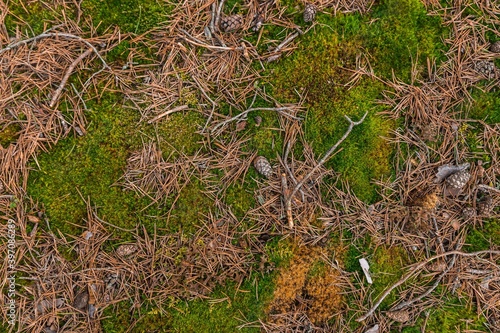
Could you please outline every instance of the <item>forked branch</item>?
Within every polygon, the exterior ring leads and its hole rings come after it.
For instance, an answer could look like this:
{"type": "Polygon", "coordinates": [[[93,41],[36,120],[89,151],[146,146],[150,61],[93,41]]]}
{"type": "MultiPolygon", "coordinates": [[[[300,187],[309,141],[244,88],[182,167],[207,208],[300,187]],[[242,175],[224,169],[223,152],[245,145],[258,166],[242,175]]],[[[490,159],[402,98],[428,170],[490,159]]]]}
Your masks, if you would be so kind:
{"type": "Polygon", "coordinates": [[[360,120],[355,122],[350,119],[346,114],[345,117],[349,122],[349,126],[344,134],[325,154],[312,170],[303,177],[301,181],[298,182],[288,195],[284,193],[285,201],[285,209],[287,213],[288,224],[291,229],[294,225],[292,211],[291,207],[291,203],[296,193],[300,190],[303,185],[318,169],[322,167],[335,151],[339,146],[349,135],[354,127],[363,123],[368,113],[367,111],[360,120]]]}
{"type": "Polygon", "coordinates": [[[435,255],[421,262],[415,266],[405,275],[398,281],[390,287],[381,295],[377,301],[368,312],[364,315],[356,319],[357,322],[361,322],[365,320],[371,316],[380,305],[385,298],[396,288],[400,286],[406,282],[410,278],[417,273],[421,271],[422,268],[432,261],[444,257],[451,256],[455,256],[470,257],[477,256],[485,254],[496,255],[500,255],[500,251],[490,250],[480,251],[468,253],[455,250],[453,251],[447,252],[440,254],[435,255]]]}

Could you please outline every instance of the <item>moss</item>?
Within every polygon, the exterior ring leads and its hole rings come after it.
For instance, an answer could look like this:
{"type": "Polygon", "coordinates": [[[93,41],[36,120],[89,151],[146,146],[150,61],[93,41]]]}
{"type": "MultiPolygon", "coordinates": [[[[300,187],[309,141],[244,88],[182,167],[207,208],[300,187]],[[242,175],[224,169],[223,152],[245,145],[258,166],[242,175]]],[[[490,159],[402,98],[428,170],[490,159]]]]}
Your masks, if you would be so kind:
{"type": "Polygon", "coordinates": [[[94,26],[99,26],[97,31],[101,33],[107,28],[117,26],[124,33],[129,32],[139,34],[143,33],[161,25],[161,23],[166,21],[166,16],[172,7],[166,2],[151,0],[84,0],[80,5],[84,15],[93,21],[94,26]]]}
{"type": "Polygon", "coordinates": [[[158,123],[158,132],[160,135],[160,148],[163,152],[165,157],[173,153],[173,157],[178,156],[178,152],[181,152],[186,155],[192,155],[201,149],[202,136],[196,133],[200,127],[204,124],[205,120],[199,113],[193,112],[187,112],[183,113],[176,113],[163,120],[158,123]]]}
{"type": "Polygon", "coordinates": [[[6,147],[10,144],[15,142],[19,136],[20,126],[16,124],[12,124],[7,126],[0,131],[0,147],[6,147]]]}
{"type": "MultiPolygon", "coordinates": [[[[61,231],[73,234],[80,231],[70,223],[80,224],[87,215],[85,200],[90,199],[92,204],[97,207],[99,216],[109,222],[124,228],[130,228],[141,222],[152,232],[155,224],[159,227],[166,227],[166,218],[155,218],[166,214],[167,208],[160,208],[156,205],[150,206],[150,201],[145,198],[138,198],[133,192],[124,192],[117,183],[123,173],[129,153],[142,147],[144,136],[153,137],[153,128],[148,125],[138,125],[140,115],[132,110],[121,107],[121,97],[113,94],[105,94],[100,101],[88,103],[89,110],[87,116],[89,121],[88,134],[83,137],[69,138],[61,141],[51,152],[42,154],[38,157],[39,171],[35,164],[31,165],[35,170],[31,172],[28,185],[28,193],[44,205],[52,225],[61,231]]],[[[194,189],[188,187],[183,193],[179,202],[181,206],[179,214],[193,224],[198,223],[188,220],[195,217],[189,205],[195,203],[200,194],[199,188],[195,191],[197,196],[193,194],[194,189]]],[[[182,136],[178,141],[174,140],[169,148],[172,152],[172,147],[184,152],[195,146],[196,139],[189,136],[182,136]]],[[[177,127],[167,127],[162,132],[163,137],[174,137],[177,132],[177,127]]]]}
{"type": "Polygon", "coordinates": [[[383,0],[379,6],[375,6],[372,14],[373,24],[363,25],[363,37],[364,45],[375,60],[371,64],[386,78],[391,79],[393,71],[398,78],[408,82],[410,77],[412,62],[418,58],[421,70],[429,57],[438,60],[444,59],[444,52],[445,48],[441,40],[447,31],[441,23],[441,19],[437,16],[429,16],[420,0],[383,0]]]}
{"type": "MultiPolygon", "coordinates": [[[[63,18],[62,17],[63,8],[61,5],[53,4],[49,6],[43,2],[35,1],[27,2],[23,0],[11,0],[8,4],[10,14],[6,16],[5,23],[8,33],[14,36],[16,32],[16,28],[20,28],[22,32],[33,36],[41,33],[56,24],[55,22],[63,18]]],[[[74,13],[70,11],[65,14],[72,19],[74,13]]]]}
{"type": "Polygon", "coordinates": [[[296,98],[295,88],[306,94],[308,110],[305,126],[306,140],[311,143],[318,160],[342,135],[349,125],[343,116],[346,115],[355,120],[359,119],[366,110],[370,114],[361,126],[355,128],[351,135],[341,146],[343,151],[325,165],[340,173],[342,179],[348,180],[355,194],[367,202],[372,202],[377,199],[376,188],[371,184],[371,180],[390,175],[390,158],[392,150],[382,137],[387,137],[391,128],[391,122],[383,119],[376,113],[383,110],[376,102],[384,88],[382,84],[365,78],[355,88],[348,90],[342,85],[348,81],[350,74],[339,66],[347,66],[355,60],[357,47],[356,41],[340,42],[340,37],[329,29],[323,28],[312,38],[306,38],[295,53],[278,67],[274,68],[271,80],[278,96],[285,100],[296,98]]]}
{"type": "Polygon", "coordinates": [[[192,179],[189,184],[182,188],[178,195],[167,201],[165,206],[172,209],[167,231],[172,232],[182,231],[192,235],[202,224],[202,222],[209,213],[215,209],[213,201],[208,196],[203,193],[204,189],[203,185],[196,179],[192,179]]]}
{"type": "Polygon", "coordinates": [[[468,247],[467,251],[471,252],[476,251],[486,250],[490,249],[492,245],[500,245],[500,221],[497,219],[491,219],[483,222],[482,226],[471,227],[467,234],[466,243],[468,247]]]}
{"type": "Polygon", "coordinates": [[[236,217],[241,218],[255,205],[255,200],[253,194],[250,189],[246,185],[242,185],[240,182],[236,184],[229,187],[226,192],[225,199],[226,201],[231,203],[231,208],[236,217]]]}
{"type": "MultiPolygon", "coordinates": [[[[392,285],[401,278],[405,271],[404,267],[409,263],[409,259],[405,250],[400,247],[379,247],[374,253],[372,258],[368,260],[370,264],[370,271],[372,272],[373,282],[371,288],[373,291],[373,295],[377,297],[387,288],[392,285]]],[[[386,310],[389,305],[396,301],[398,297],[395,293],[391,293],[382,303],[379,310],[386,310]]]]}
{"type": "MultiPolygon", "coordinates": [[[[434,333],[444,333],[460,331],[464,330],[467,331],[483,332],[487,331],[485,324],[485,319],[482,315],[478,315],[477,309],[474,307],[468,306],[456,298],[452,298],[446,301],[444,306],[429,311],[429,316],[425,325],[425,332],[434,333]]],[[[424,318],[419,318],[415,324],[411,327],[403,328],[401,332],[406,333],[422,332],[421,328],[424,324],[424,318]]]]}
{"type": "Polygon", "coordinates": [[[495,124],[500,123],[500,112],[497,110],[500,110],[500,91],[496,90],[497,91],[486,92],[478,89],[474,89],[471,94],[471,95],[474,100],[472,107],[467,113],[468,117],[474,119],[483,120],[489,124],[495,124]]]}
{"type": "MultiPolygon", "coordinates": [[[[209,302],[201,300],[186,302],[172,297],[167,305],[166,312],[162,314],[160,310],[151,304],[143,305],[141,309],[142,315],[136,314],[129,314],[128,309],[131,305],[126,302],[120,302],[116,308],[107,308],[105,312],[107,319],[103,320],[103,328],[105,332],[110,333],[126,332],[131,322],[138,321],[131,332],[143,332],[153,330],[160,332],[210,332],[235,332],[244,320],[250,322],[263,317],[264,311],[273,289],[272,277],[268,275],[262,278],[258,274],[254,274],[248,279],[238,289],[233,282],[220,287],[210,295],[210,299],[223,301],[217,302],[209,302]]],[[[241,332],[259,332],[259,328],[242,328],[241,332]]]]}

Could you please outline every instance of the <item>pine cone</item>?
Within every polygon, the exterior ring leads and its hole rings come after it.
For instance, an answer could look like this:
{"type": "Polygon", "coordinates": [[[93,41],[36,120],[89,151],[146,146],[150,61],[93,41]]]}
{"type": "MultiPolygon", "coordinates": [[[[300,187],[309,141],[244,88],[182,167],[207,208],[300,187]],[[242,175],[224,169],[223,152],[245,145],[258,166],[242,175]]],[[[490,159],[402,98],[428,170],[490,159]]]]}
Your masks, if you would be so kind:
{"type": "Polygon", "coordinates": [[[259,173],[267,178],[270,178],[273,173],[272,167],[266,158],[262,156],[259,156],[254,159],[254,166],[259,173]]]}
{"type": "Polygon", "coordinates": [[[484,197],[481,201],[478,202],[477,206],[477,210],[479,215],[489,216],[493,210],[494,208],[493,200],[491,196],[487,195],[489,196],[484,197]]]}
{"type": "Polygon", "coordinates": [[[74,301],[73,304],[74,307],[79,310],[82,310],[86,308],[89,300],[89,295],[87,291],[85,290],[84,290],[76,296],[74,301]]]}
{"type": "Polygon", "coordinates": [[[482,60],[484,61],[479,61],[474,64],[474,69],[485,77],[489,79],[491,79],[495,77],[496,73],[496,68],[493,62],[489,61],[486,61],[482,60]]]}
{"type": "Polygon", "coordinates": [[[469,221],[476,217],[476,211],[474,208],[470,207],[465,207],[462,211],[462,217],[463,217],[465,221],[469,221]]]}
{"type": "Polygon", "coordinates": [[[465,187],[471,176],[469,172],[465,170],[463,170],[450,175],[445,181],[446,183],[448,188],[452,193],[457,194],[465,187]]]}
{"type": "Polygon", "coordinates": [[[137,246],[134,244],[123,244],[119,246],[118,247],[115,251],[116,254],[121,257],[126,257],[132,254],[137,251],[137,246]]]}
{"type": "Polygon", "coordinates": [[[399,310],[401,311],[391,311],[386,313],[387,317],[393,320],[401,323],[408,322],[410,319],[410,315],[408,311],[404,310],[399,310]]]}
{"type": "Polygon", "coordinates": [[[497,42],[492,43],[490,47],[490,51],[494,53],[500,53],[500,41],[495,41],[497,42]]]}
{"type": "Polygon", "coordinates": [[[262,122],[262,118],[260,116],[256,116],[254,119],[255,123],[255,126],[259,127],[260,126],[262,122]]]}
{"type": "Polygon", "coordinates": [[[317,9],[315,5],[310,3],[307,3],[305,6],[304,12],[303,14],[303,18],[305,22],[310,22],[314,21],[315,17],[316,17],[317,9]]]}
{"type": "Polygon", "coordinates": [[[243,19],[241,15],[235,14],[237,15],[226,16],[222,17],[220,21],[220,27],[221,31],[226,32],[234,31],[239,29],[241,28],[243,23],[243,19]]]}

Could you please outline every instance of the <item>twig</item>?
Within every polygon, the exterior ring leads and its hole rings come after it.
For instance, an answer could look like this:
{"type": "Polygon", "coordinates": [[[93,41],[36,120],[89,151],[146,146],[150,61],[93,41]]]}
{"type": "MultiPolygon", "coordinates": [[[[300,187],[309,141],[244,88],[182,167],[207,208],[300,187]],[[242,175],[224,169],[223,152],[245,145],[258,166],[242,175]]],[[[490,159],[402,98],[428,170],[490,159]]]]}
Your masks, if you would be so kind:
{"type": "Polygon", "coordinates": [[[150,124],[157,121],[162,118],[168,115],[176,112],[181,111],[188,109],[188,105],[182,105],[162,113],[156,116],[147,122],[150,124]]]}
{"type": "Polygon", "coordinates": [[[477,187],[481,189],[490,190],[495,192],[500,193],[500,189],[495,188],[487,185],[481,184],[477,186],[477,187]]]}
{"type": "Polygon", "coordinates": [[[222,13],[222,8],[224,4],[225,0],[221,0],[218,7],[216,14],[215,21],[215,25],[217,29],[218,29],[220,21],[221,11],[222,13]]]}
{"type": "MultiPolygon", "coordinates": [[[[330,148],[316,165],[309,173],[304,176],[302,180],[297,183],[286,200],[285,201],[285,210],[291,212],[291,202],[297,191],[301,189],[302,185],[328,160],[332,154],[338,147],[348,136],[354,127],[362,123],[365,119],[368,113],[366,111],[362,118],[358,121],[354,122],[347,116],[344,117],[349,121],[349,127],[341,138],[330,148]]],[[[288,217],[288,224],[293,226],[293,217],[291,213],[288,217]]]]}
{"type": "Polygon", "coordinates": [[[89,48],[82,54],[76,59],[72,62],[61,81],[60,85],[54,93],[50,102],[49,107],[52,108],[55,106],[67,82],[75,67],[86,57],[93,52],[93,48],[89,48]]]}
{"type": "MultiPolygon", "coordinates": [[[[288,194],[289,190],[285,173],[282,173],[281,175],[281,179],[282,191],[284,200],[287,200],[288,198],[288,194]]],[[[289,223],[289,227],[291,230],[294,226],[293,222],[293,218],[291,218],[292,213],[291,209],[291,205],[290,208],[290,210],[287,209],[286,211],[287,219],[289,223]]]]}
{"type": "Polygon", "coordinates": [[[267,62],[271,62],[276,60],[282,55],[280,54],[275,54],[277,53],[283,48],[291,42],[301,34],[299,32],[295,32],[288,37],[275,48],[272,52],[274,55],[269,56],[267,60],[267,62]]]}
{"type": "Polygon", "coordinates": [[[210,22],[208,26],[210,30],[210,34],[213,35],[215,32],[215,16],[217,16],[216,8],[217,8],[215,4],[215,0],[212,3],[210,15],[210,22]]]}
{"type": "MultiPolygon", "coordinates": [[[[436,280],[433,284],[427,291],[415,298],[407,301],[403,302],[395,307],[394,309],[391,309],[391,311],[397,311],[402,309],[416,302],[421,300],[431,294],[438,286],[441,281],[444,277],[453,267],[455,263],[457,258],[457,254],[454,254],[450,262],[447,266],[445,270],[438,276],[436,280]]],[[[455,247],[455,250],[458,250],[461,246],[460,242],[458,242],[455,247]]],[[[436,220],[433,217],[434,221],[436,220]]],[[[441,244],[442,246],[442,241],[441,244]]]]}
{"type": "Polygon", "coordinates": [[[178,29],[188,38],[184,37],[184,40],[196,46],[202,47],[215,50],[224,51],[244,50],[244,48],[242,47],[233,47],[215,46],[207,44],[188,33],[187,31],[181,28],[178,29]]]}
{"type": "Polygon", "coordinates": [[[276,108],[250,108],[239,114],[216,125],[212,130],[212,132],[215,132],[216,130],[230,122],[243,118],[249,113],[253,111],[274,111],[282,114],[285,116],[295,120],[301,121],[303,119],[292,115],[285,112],[284,111],[292,109],[291,107],[278,107],[276,108]]]}
{"type": "Polygon", "coordinates": [[[457,255],[465,257],[470,257],[477,256],[485,254],[491,254],[500,255],[500,251],[491,250],[487,250],[468,253],[463,252],[456,250],[444,253],[435,255],[422,262],[415,266],[403,277],[384,292],[377,301],[368,312],[364,315],[356,319],[357,322],[361,322],[365,320],[373,314],[383,301],[393,290],[401,285],[407,281],[411,277],[422,269],[426,265],[430,262],[437,259],[448,256],[453,255],[457,255]]]}

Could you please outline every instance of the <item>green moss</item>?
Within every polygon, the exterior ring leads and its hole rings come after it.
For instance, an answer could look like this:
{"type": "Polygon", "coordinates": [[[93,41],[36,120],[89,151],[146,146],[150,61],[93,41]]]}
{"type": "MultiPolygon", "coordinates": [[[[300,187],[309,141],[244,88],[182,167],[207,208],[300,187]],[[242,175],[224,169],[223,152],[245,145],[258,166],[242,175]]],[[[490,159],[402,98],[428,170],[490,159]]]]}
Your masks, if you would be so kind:
{"type": "Polygon", "coordinates": [[[478,89],[474,89],[471,94],[471,95],[474,100],[473,106],[472,107],[467,114],[469,118],[483,120],[489,124],[493,124],[500,123],[500,91],[496,91],[486,92],[478,89]]]}
{"type": "Polygon", "coordinates": [[[363,27],[363,37],[364,45],[375,60],[371,63],[384,77],[391,79],[393,71],[400,80],[409,81],[412,62],[419,58],[420,70],[426,64],[427,58],[442,60],[444,56],[444,46],[441,39],[445,36],[446,30],[441,23],[441,19],[437,16],[429,16],[420,0],[384,0],[379,6],[375,6],[372,15],[373,23],[363,27]]]}
{"type": "MultiPolygon", "coordinates": [[[[110,308],[106,309],[105,314],[108,318],[103,321],[103,328],[105,332],[110,333],[126,332],[131,323],[140,318],[131,332],[143,332],[153,330],[160,332],[202,332],[210,333],[215,332],[226,333],[238,331],[238,327],[244,322],[256,321],[264,316],[265,308],[273,294],[273,277],[269,275],[263,278],[255,273],[237,289],[234,283],[219,287],[209,297],[214,300],[223,300],[219,302],[214,302],[203,300],[197,300],[185,302],[172,297],[164,314],[151,304],[141,307],[142,315],[136,314],[129,314],[128,309],[131,305],[126,302],[120,302],[116,309],[110,308]]],[[[242,328],[241,332],[259,332],[259,328],[242,328]]]]}
{"type": "MultiPolygon", "coordinates": [[[[109,222],[124,228],[132,228],[138,223],[144,223],[151,232],[154,226],[166,227],[166,218],[157,218],[166,213],[168,207],[148,206],[151,202],[145,198],[138,198],[133,192],[124,192],[117,182],[123,174],[127,159],[130,153],[141,148],[143,141],[154,137],[153,128],[148,125],[138,125],[140,115],[135,111],[121,107],[121,97],[106,93],[100,101],[87,103],[90,109],[87,114],[89,122],[88,134],[83,137],[69,138],[61,141],[51,152],[41,154],[38,158],[39,171],[36,164],[31,165],[35,170],[30,173],[28,193],[45,206],[49,218],[53,227],[60,229],[64,232],[74,234],[80,230],[71,224],[81,224],[83,219],[87,216],[85,200],[90,199],[91,204],[96,206],[100,217],[109,222]]],[[[188,186],[179,199],[180,215],[194,225],[190,219],[195,217],[189,205],[196,203],[197,198],[201,195],[199,189],[194,190],[188,186]]],[[[196,139],[186,135],[181,137],[183,141],[174,141],[168,148],[174,148],[184,152],[196,145],[196,139]]],[[[174,127],[163,129],[162,136],[167,137],[174,137],[178,130],[174,127]]],[[[184,128],[190,128],[188,123],[184,128]]]]}
{"type": "MultiPolygon", "coordinates": [[[[377,297],[385,291],[385,289],[392,285],[401,278],[401,277],[406,271],[404,268],[409,262],[407,253],[402,247],[379,247],[374,253],[372,258],[368,259],[370,264],[370,271],[372,272],[373,284],[369,287],[373,291],[373,295],[377,297]]],[[[380,307],[381,310],[387,310],[387,307],[398,299],[398,296],[394,291],[383,301],[380,307]]]]}
{"type": "Polygon", "coordinates": [[[140,34],[162,25],[161,23],[166,21],[166,16],[172,7],[166,2],[155,0],[85,0],[80,4],[84,15],[93,21],[94,26],[99,26],[98,33],[110,27],[118,26],[123,33],[130,32],[140,34]]]}
{"type": "Polygon", "coordinates": [[[19,135],[20,126],[16,124],[12,124],[7,126],[0,131],[0,146],[3,147],[7,147],[10,143],[14,143],[19,135]]]}
{"type": "Polygon", "coordinates": [[[347,90],[344,84],[348,82],[352,73],[342,68],[353,68],[356,64],[356,58],[362,52],[370,54],[369,59],[376,74],[386,78],[392,78],[393,72],[405,81],[409,80],[413,62],[419,57],[419,63],[421,67],[425,64],[427,57],[441,58],[444,46],[440,40],[445,31],[438,18],[428,16],[421,2],[417,0],[407,0],[401,1],[387,0],[374,7],[374,11],[364,16],[357,14],[339,14],[333,17],[321,14],[318,18],[322,25],[316,27],[314,31],[302,36],[298,47],[291,56],[271,66],[270,82],[277,98],[288,102],[297,100],[297,92],[305,94],[308,111],[305,127],[307,141],[312,144],[317,157],[321,156],[339,139],[349,124],[344,120],[344,114],[358,120],[366,110],[370,113],[365,122],[355,130],[342,146],[343,151],[339,153],[326,166],[340,173],[342,179],[348,180],[353,192],[366,202],[372,202],[378,199],[376,188],[370,183],[375,179],[391,176],[390,162],[393,149],[380,137],[387,137],[395,124],[379,117],[377,113],[384,110],[377,102],[386,87],[379,82],[363,78],[354,89],[347,90]]]}
{"type": "Polygon", "coordinates": [[[369,115],[363,124],[355,129],[341,147],[343,151],[337,154],[326,166],[340,173],[342,179],[348,180],[353,192],[368,203],[377,200],[376,188],[371,184],[372,180],[390,175],[390,158],[392,150],[382,137],[388,137],[392,122],[383,119],[376,113],[383,110],[376,102],[384,88],[382,84],[365,78],[354,89],[348,90],[341,84],[347,82],[350,74],[339,68],[355,60],[357,47],[354,41],[340,43],[338,35],[325,27],[312,38],[305,39],[297,51],[280,66],[274,69],[272,80],[277,94],[283,99],[288,100],[296,96],[294,89],[305,92],[308,110],[305,126],[306,140],[311,143],[318,159],[343,135],[349,124],[343,116],[346,115],[357,121],[367,110],[369,115]]]}
{"type": "MultiPolygon", "coordinates": [[[[55,22],[60,20],[62,17],[63,7],[56,4],[52,4],[49,6],[43,2],[35,1],[27,2],[23,0],[11,0],[8,4],[10,14],[6,16],[5,23],[7,30],[14,37],[17,28],[19,27],[23,33],[26,33],[31,36],[37,35],[41,33],[56,24],[55,22]]],[[[73,18],[73,14],[71,11],[65,12],[68,17],[73,18]]]]}
{"type": "MultiPolygon", "coordinates": [[[[467,331],[483,332],[487,331],[485,325],[485,319],[482,315],[478,315],[477,308],[468,306],[468,305],[456,298],[452,298],[446,301],[445,306],[430,310],[428,319],[426,323],[426,332],[439,333],[444,333],[460,331],[464,330],[467,331]]],[[[422,331],[421,328],[423,327],[425,319],[421,316],[413,326],[404,328],[401,332],[406,333],[417,333],[422,331]]]]}
{"type": "Polygon", "coordinates": [[[167,201],[166,206],[167,207],[172,209],[168,226],[168,231],[173,232],[182,231],[191,234],[195,232],[206,218],[210,212],[215,210],[213,201],[208,196],[203,193],[204,188],[198,179],[192,179],[189,184],[182,188],[178,195],[167,201]]]}
{"type": "Polygon", "coordinates": [[[163,152],[165,157],[172,153],[174,157],[178,155],[177,151],[187,155],[192,155],[201,149],[202,136],[196,133],[205,122],[205,119],[198,113],[192,112],[179,113],[171,114],[168,119],[164,119],[158,123],[158,132],[160,136],[160,148],[163,152]]]}
{"type": "Polygon", "coordinates": [[[483,222],[481,226],[471,227],[467,235],[466,242],[468,245],[467,251],[471,252],[476,251],[486,250],[490,249],[492,245],[500,246],[500,221],[497,219],[491,219],[483,222]]]}
{"type": "Polygon", "coordinates": [[[240,182],[236,184],[229,187],[226,192],[225,199],[226,201],[231,203],[231,208],[233,212],[238,218],[242,218],[251,208],[255,206],[255,200],[253,194],[250,189],[246,185],[242,185],[240,182]]]}

